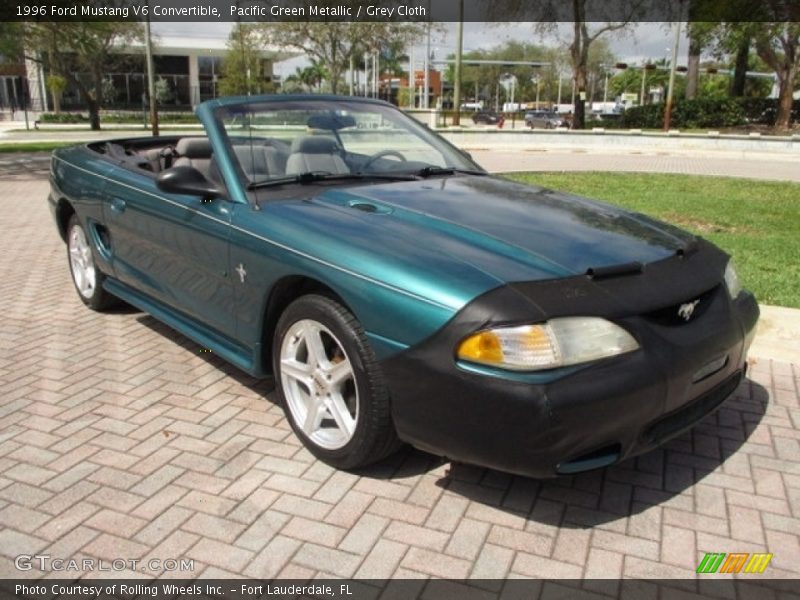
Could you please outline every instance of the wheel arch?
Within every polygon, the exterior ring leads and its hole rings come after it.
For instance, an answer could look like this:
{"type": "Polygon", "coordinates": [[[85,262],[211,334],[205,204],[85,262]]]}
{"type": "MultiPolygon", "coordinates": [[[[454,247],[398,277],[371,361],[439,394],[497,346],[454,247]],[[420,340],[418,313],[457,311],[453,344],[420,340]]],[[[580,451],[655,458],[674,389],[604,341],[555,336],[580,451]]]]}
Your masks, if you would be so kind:
{"type": "Polygon", "coordinates": [[[265,302],[263,317],[261,337],[261,345],[262,349],[261,366],[264,372],[270,372],[272,362],[272,340],[277,323],[285,309],[294,301],[302,296],[315,293],[329,297],[339,303],[358,318],[347,303],[332,287],[317,279],[303,275],[288,275],[280,279],[272,286],[265,302]]]}
{"type": "Polygon", "coordinates": [[[66,242],[67,236],[67,227],[70,219],[76,212],[73,206],[67,199],[62,197],[56,202],[55,215],[58,231],[62,241],[66,242]]]}

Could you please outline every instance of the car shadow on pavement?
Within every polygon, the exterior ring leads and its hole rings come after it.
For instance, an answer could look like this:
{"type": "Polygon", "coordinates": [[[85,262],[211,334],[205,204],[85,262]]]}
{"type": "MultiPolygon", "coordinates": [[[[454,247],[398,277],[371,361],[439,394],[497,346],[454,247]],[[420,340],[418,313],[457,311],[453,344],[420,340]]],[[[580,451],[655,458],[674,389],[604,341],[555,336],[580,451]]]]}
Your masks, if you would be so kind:
{"type": "MultiPolygon", "coordinates": [[[[750,437],[764,416],[769,398],[768,390],[747,378],[715,413],[708,416],[694,427],[655,450],[604,469],[551,479],[535,479],[450,461],[407,446],[388,458],[373,465],[354,471],[359,477],[396,481],[433,476],[438,487],[479,504],[546,527],[589,528],[642,513],[669,501],[680,507],[685,499],[691,513],[694,500],[688,490],[711,475],[750,477],[747,453],[737,454],[750,437]]],[[[211,352],[206,353],[201,346],[152,317],[143,313],[137,321],[212,365],[241,385],[274,404],[274,382],[272,378],[258,379],[248,375],[211,352]]],[[[137,310],[121,307],[120,311],[137,310]]]]}

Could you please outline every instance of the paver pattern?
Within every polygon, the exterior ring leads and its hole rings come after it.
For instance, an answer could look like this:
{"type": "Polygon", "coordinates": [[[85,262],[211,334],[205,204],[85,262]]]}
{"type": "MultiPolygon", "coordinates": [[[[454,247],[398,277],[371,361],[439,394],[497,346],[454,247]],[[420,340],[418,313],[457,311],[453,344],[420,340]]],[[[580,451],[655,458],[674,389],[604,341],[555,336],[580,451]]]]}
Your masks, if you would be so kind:
{"type": "Polygon", "coordinates": [[[338,472],[315,460],[296,440],[274,399],[271,381],[255,381],[148,316],[128,308],[101,315],[82,306],[69,279],[65,249],[52,224],[46,204],[47,182],[38,171],[0,175],[0,221],[4,240],[0,263],[0,558],[0,577],[56,577],[64,573],[15,570],[15,556],[36,553],[69,559],[194,559],[194,571],[174,576],[321,577],[423,577],[478,578],[531,577],[602,578],[631,577],[696,578],[695,569],[705,552],[773,552],[769,576],[796,579],[800,573],[800,367],[785,363],[752,359],[750,377],[720,411],[664,448],[601,471],[543,482],[445,461],[410,449],[359,473],[338,472]]]}

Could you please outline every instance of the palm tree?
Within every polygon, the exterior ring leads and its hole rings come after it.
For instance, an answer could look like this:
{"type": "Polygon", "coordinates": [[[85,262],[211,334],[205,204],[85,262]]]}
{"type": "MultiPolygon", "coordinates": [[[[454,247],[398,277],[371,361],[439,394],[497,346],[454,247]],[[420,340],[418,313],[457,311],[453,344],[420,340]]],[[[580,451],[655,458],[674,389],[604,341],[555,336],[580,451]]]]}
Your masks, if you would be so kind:
{"type": "Polygon", "coordinates": [[[315,87],[319,93],[322,87],[322,82],[328,78],[328,73],[324,66],[316,61],[312,60],[309,66],[302,68],[298,68],[297,67],[295,77],[311,92],[315,87]]]}

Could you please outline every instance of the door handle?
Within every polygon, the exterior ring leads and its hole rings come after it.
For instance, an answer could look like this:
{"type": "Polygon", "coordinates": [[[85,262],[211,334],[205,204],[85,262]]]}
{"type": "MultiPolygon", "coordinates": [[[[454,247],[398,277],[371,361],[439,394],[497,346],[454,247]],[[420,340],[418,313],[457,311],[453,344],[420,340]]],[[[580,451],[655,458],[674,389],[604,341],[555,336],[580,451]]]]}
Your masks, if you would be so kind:
{"type": "Polygon", "coordinates": [[[118,198],[112,198],[110,203],[110,207],[112,211],[120,214],[124,212],[126,207],[126,201],[118,198]]]}

